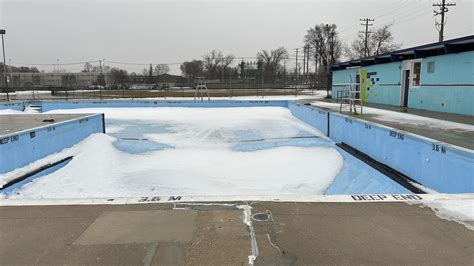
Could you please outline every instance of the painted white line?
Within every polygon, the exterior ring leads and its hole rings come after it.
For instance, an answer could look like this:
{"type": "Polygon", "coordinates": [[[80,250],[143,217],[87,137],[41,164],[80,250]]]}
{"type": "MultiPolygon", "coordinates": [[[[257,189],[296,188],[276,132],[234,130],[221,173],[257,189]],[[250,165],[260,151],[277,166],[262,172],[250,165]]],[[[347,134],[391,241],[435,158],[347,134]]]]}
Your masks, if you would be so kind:
{"type": "Polygon", "coordinates": [[[420,202],[438,200],[451,200],[474,199],[474,193],[458,194],[443,194],[386,194],[342,195],[324,195],[304,196],[292,195],[276,197],[274,196],[184,196],[162,196],[132,197],[106,198],[50,199],[0,199],[0,206],[33,206],[56,205],[106,205],[129,204],[169,203],[191,203],[210,204],[218,202],[244,202],[248,201],[287,202],[329,202],[352,203],[383,202],[420,202]]]}

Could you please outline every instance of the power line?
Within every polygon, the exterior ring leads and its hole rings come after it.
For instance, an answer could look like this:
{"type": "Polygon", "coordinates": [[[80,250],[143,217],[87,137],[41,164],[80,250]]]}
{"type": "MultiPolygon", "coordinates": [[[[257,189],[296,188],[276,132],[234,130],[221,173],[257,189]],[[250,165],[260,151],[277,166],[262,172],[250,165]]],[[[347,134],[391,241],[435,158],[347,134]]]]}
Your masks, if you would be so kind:
{"type": "Polygon", "coordinates": [[[92,60],[88,61],[77,62],[67,63],[32,63],[14,62],[16,66],[17,65],[34,66],[53,66],[60,65],[64,66],[71,65],[77,65],[89,63],[99,62],[99,60],[92,60]]]}
{"type": "MultiPolygon", "coordinates": [[[[426,10],[425,2],[419,2],[413,3],[413,1],[409,1],[401,4],[402,5],[396,4],[399,6],[396,8],[392,8],[391,12],[375,14],[373,17],[381,24],[386,24],[387,22],[392,23],[396,20],[398,21],[403,19],[411,14],[422,10],[426,10]],[[406,6],[410,6],[410,10],[407,11],[406,6]]],[[[359,27],[347,28],[339,31],[338,34],[342,36],[341,40],[348,40],[353,38],[357,36],[359,27]]]]}
{"type": "MultiPolygon", "coordinates": [[[[390,14],[392,15],[397,12],[403,10],[404,13],[406,10],[406,6],[414,4],[412,0],[408,0],[407,2],[403,3],[398,3],[392,6],[380,9],[380,10],[371,13],[376,14],[373,16],[374,18],[385,17],[390,14]]],[[[358,31],[358,27],[351,26],[347,27],[343,27],[339,30],[339,34],[347,32],[351,32],[358,31]]]]}
{"type": "MultiPolygon", "coordinates": [[[[109,63],[117,64],[128,65],[146,66],[148,66],[151,64],[149,63],[142,63],[126,62],[112,61],[108,60],[109,63]]],[[[173,62],[171,63],[160,63],[158,64],[174,65],[178,65],[184,63],[182,62],[173,62]]]]}
{"type": "MultiPolygon", "coordinates": [[[[391,20],[391,18],[390,17],[384,18],[377,20],[379,24],[387,24],[387,22],[391,23],[395,25],[399,25],[410,21],[411,20],[419,17],[419,15],[423,14],[429,11],[423,6],[419,6],[419,7],[415,9],[405,13],[404,15],[391,20]]],[[[355,32],[353,33],[345,36],[341,38],[341,40],[346,41],[348,41],[353,38],[356,38],[358,33],[360,32],[355,32]]]]}
{"type": "Polygon", "coordinates": [[[444,0],[441,1],[443,2],[433,4],[433,7],[439,7],[439,11],[435,10],[434,11],[435,17],[439,15],[441,15],[441,22],[438,23],[435,19],[435,26],[439,32],[439,42],[443,41],[444,37],[444,28],[446,23],[445,18],[445,12],[446,14],[449,10],[448,7],[452,6],[456,6],[456,3],[446,3],[446,1],[444,0]]]}

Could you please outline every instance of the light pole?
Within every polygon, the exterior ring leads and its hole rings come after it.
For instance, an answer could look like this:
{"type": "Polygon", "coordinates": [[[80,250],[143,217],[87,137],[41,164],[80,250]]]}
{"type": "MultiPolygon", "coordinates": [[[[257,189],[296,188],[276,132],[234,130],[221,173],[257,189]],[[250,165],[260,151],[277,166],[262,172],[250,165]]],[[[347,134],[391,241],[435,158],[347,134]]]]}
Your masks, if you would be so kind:
{"type": "Polygon", "coordinates": [[[56,76],[58,87],[61,87],[61,81],[59,77],[59,59],[56,59],[56,76]]]}
{"type": "Polygon", "coordinates": [[[107,75],[106,70],[105,60],[107,59],[103,59],[104,71],[103,70],[104,76],[104,87],[106,90],[107,86],[107,80],[106,73],[107,75]]]}
{"type": "Polygon", "coordinates": [[[4,42],[4,35],[6,34],[6,30],[4,29],[0,29],[0,33],[2,37],[2,46],[3,56],[4,66],[3,64],[5,86],[6,89],[7,101],[11,100],[9,98],[8,81],[9,81],[7,76],[6,61],[5,51],[4,42]]]}

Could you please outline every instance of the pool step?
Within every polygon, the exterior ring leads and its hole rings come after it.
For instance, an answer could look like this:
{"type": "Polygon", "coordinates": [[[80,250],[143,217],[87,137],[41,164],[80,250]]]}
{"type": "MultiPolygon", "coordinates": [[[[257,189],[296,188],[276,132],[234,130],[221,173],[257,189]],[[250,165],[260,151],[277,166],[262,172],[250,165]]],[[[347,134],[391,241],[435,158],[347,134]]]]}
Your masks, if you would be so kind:
{"type": "Polygon", "coordinates": [[[36,111],[40,113],[42,113],[43,109],[42,108],[42,102],[38,101],[29,101],[27,107],[28,108],[36,111]]]}
{"type": "Polygon", "coordinates": [[[350,146],[343,142],[339,143],[336,143],[336,145],[373,168],[380,172],[407,189],[416,194],[425,194],[428,193],[413,184],[420,184],[411,178],[396,170],[387,165],[380,162],[372,158],[366,154],[350,146]]]}

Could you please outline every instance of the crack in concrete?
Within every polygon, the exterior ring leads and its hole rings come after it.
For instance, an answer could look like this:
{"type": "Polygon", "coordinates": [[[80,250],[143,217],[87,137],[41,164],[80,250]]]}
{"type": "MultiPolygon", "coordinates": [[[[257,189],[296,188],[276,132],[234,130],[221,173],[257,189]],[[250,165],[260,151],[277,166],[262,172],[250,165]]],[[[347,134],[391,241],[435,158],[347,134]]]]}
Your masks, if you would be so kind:
{"type": "Polygon", "coordinates": [[[271,239],[271,237],[269,233],[265,234],[267,235],[268,242],[269,242],[271,246],[278,250],[280,254],[284,254],[282,250],[274,243],[273,242],[271,239]]]}
{"type": "Polygon", "coordinates": [[[252,215],[251,211],[252,207],[251,206],[247,204],[248,205],[240,205],[236,207],[242,210],[243,210],[244,217],[243,218],[243,222],[249,227],[251,242],[251,255],[248,256],[249,264],[250,265],[254,265],[254,262],[258,256],[258,247],[256,239],[255,231],[252,222],[252,218],[251,220],[252,215]]]}

